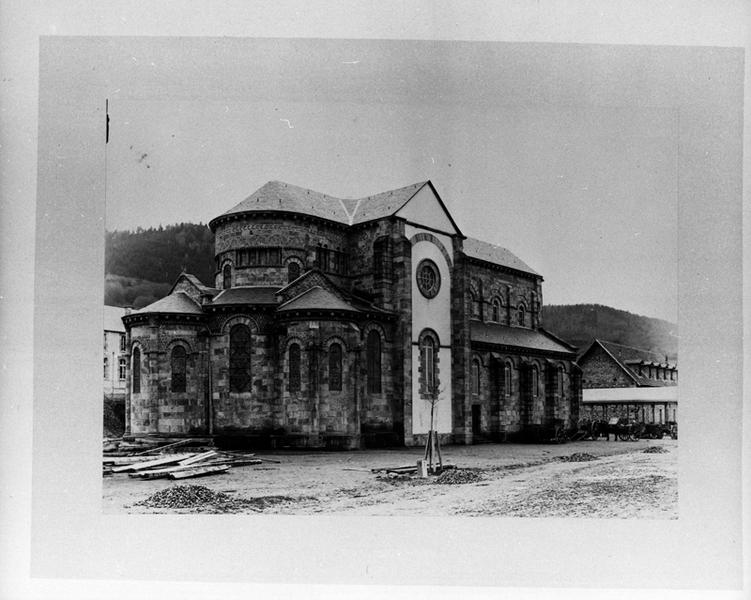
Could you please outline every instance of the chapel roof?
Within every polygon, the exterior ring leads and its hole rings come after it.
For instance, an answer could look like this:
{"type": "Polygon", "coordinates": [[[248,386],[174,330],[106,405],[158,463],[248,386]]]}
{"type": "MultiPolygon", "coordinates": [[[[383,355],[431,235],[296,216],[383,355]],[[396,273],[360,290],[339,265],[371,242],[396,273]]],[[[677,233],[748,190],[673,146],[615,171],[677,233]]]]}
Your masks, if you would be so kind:
{"type": "Polygon", "coordinates": [[[512,327],[495,323],[488,323],[477,321],[470,321],[470,338],[472,342],[530,349],[545,352],[551,352],[571,354],[575,352],[574,348],[542,330],[529,329],[521,327],[512,327]]]}
{"type": "Polygon", "coordinates": [[[222,290],[218,295],[214,297],[211,305],[258,304],[276,304],[276,294],[279,288],[276,286],[238,286],[222,290]]]}
{"type": "Polygon", "coordinates": [[[348,225],[353,225],[393,215],[401,208],[428,182],[424,181],[359,199],[343,199],[280,181],[269,181],[238,204],[210,222],[210,227],[214,229],[216,221],[224,217],[248,212],[275,211],[304,214],[348,225]]]}
{"type": "Polygon", "coordinates": [[[342,310],[350,312],[362,312],[351,304],[343,300],[333,293],[320,286],[313,286],[294,298],[286,302],[278,308],[278,312],[285,312],[299,310],[342,310]]]}
{"type": "Polygon", "coordinates": [[[539,276],[539,274],[530,267],[508,249],[473,238],[466,238],[463,243],[463,252],[468,257],[500,265],[509,268],[539,276]]]}
{"type": "Polygon", "coordinates": [[[127,316],[150,313],[175,314],[202,314],[201,306],[196,302],[187,294],[181,291],[169,295],[147,306],[132,312],[127,316]]]}

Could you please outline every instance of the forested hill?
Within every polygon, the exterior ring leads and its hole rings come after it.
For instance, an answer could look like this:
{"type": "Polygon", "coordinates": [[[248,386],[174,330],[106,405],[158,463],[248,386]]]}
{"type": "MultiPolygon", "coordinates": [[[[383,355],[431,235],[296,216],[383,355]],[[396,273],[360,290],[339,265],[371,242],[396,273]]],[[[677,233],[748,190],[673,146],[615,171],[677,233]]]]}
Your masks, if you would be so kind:
{"type": "Polygon", "coordinates": [[[205,224],[180,223],[163,227],[145,229],[139,228],[135,231],[120,231],[106,232],[105,249],[105,304],[140,308],[164,296],[183,270],[195,275],[207,285],[212,285],[214,280],[214,235],[205,224]]]}
{"type": "Polygon", "coordinates": [[[556,305],[544,306],[542,315],[544,328],[559,337],[583,350],[596,338],[656,352],[668,356],[672,360],[677,360],[678,344],[677,325],[664,320],[643,316],[597,304],[581,304],[579,305],[556,305]]]}

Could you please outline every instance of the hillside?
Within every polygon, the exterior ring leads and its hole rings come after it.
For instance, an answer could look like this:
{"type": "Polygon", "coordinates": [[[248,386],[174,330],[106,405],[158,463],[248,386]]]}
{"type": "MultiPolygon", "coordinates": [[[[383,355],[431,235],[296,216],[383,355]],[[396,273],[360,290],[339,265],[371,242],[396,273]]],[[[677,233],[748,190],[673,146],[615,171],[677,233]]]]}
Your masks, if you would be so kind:
{"type": "Polygon", "coordinates": [[[579,305],[553,305],[543,307],[543,326],[550,332],[583,350],[596,338],[652,351],[666,355],[672,360],[677,359],[678,345],[677,325],[664,320],[642,316],[598,304],[583,304],[579,305]]]}
{"type": "Polygon", "coordinates": [[[172,285],[183,270],[195,275],[209,286],[214,281],[214,236],[207,226],[202,224],[182,223],[165,227],[122,231],[106,232],[105,245],[105,304],[115,306],[131,306],[137,309],[152,303],[168,293],[172,285]]]}

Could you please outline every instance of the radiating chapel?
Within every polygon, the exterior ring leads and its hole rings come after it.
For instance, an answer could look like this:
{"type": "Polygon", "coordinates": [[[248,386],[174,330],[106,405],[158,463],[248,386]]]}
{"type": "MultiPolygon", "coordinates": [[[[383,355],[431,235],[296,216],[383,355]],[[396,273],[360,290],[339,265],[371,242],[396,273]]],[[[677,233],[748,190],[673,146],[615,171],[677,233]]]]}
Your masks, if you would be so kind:
{"type": "Polygon", "coordinates": [[[542,277],[508,250],[463,235],[430,181],[358,199],[343,199],[273,180],[208,224],[215,235],[215,281],[205,283],[184,272],[165,298],[123,317],[129,349],[126,436],[212,436],[280,446],[347,448],[421,444],[425,439],[434,403],[434,424],[444,442],[467,444],[505,439],[557,423],[572,428],[578,419],[582,385],[574,348],[542,329],[542,277]]]}

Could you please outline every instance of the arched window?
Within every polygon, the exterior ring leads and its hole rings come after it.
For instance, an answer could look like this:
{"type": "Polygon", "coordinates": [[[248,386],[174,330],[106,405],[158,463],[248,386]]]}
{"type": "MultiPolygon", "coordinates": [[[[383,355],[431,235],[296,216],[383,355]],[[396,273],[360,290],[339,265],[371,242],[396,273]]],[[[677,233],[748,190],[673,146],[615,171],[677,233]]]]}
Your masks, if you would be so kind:
{"type": "Polygon", "coordinates": [[[288,361],[289,371],[288,386],[290,392],[298,392],[301,388],[301,353],[300,344],[294,343],[289,346],[288,353],[288,361]]]}
{"type": "Polygon", "coordinates": [[[295,262],[290,262],[287,267],[288,273],[288,283],[292,282],[300,276],[300,267],[299,263],[295,262]]]}
{"type": "Polygon", "coordinates": [[[518,323],[521,326],[525,326],[526,317],[525,316],[525,308],[523,304],[520,304],[518,307],[517,317],[518,323]]]}
{"type": "Polygon", "coordinates": [[[125,352],[126,350],[126,337],[123,333],[120,336],[120,352],[125,352]]]}
{"type": "Polygon", "coordinates": [[[436,359],[437,345],[431,335],[424,335],[420,343],[420,361],[422,376],[421,394],[431,395],[437,392],[438,381],[436,375],[436,359]]]}
{"type": "Polygon", "coordinates": [[[126,359],[124,358],[120,358],[119,361],[119,380],[124,381],[126,377],[126,359]]]}
{"type": "Polygon", "coordinates": [[[501,302],[499,298],[494,298],[492,302],[492,321],[499,323],[501,322],[501,316],[502,312],[501,307],[501,302]]]}
{"type": "Polygon", "coordinates": [[[532,369],[531,376],[532,396],[536,397],[538,395],[539,387],[539,376],[537,366],[533,366],[532,369]]]}
{"type": "Polygon", "coordinates": [[[478,294],[473,293],[475,292],[470,292],[471,312],[471,317],[474,319],[481,320],[481,300],[478,294]]]}
{"type": "Polygon", "coordinates": [[[342,348],[340,344],[336,343],[330,345],[329,350],[329,390],[334,391],[341,391],[342,387],[342,348]]]}
{"type": "Polygon", "coordinates": [[[507,397],[511,394],[511,385],[512,381],[511,376],[511,367],[507,362],[504,367],[504,392],[507,397]]]}
{"type": "Polygon", "coordinates": [[[230,387],[230,392],[248,392],[251,388],[251,336],[249,328],[243,324],[237,324],[231,327],[230,332],[229,365],[230,387]]]}
{"type": "Polygon", "coordinates": [[[475,360],[472,364],[472,393],[478,395],[480,394],[480,377],[481,369],[479,361],[475,360]]]}
{"type": "Polygon", "coordinates": [[[374,241],[373,250],[373,266],[374,278],[377,280],[391,278],[391,267],[392,265],[389,250],[389,237],[381,237],[374,241]]]}
{"type": "Polygon", "coordinates": [[[141,356],[140,349],[137,347],[133,349],[132,360],[132,393],[140,393],[141,381],[141,356]]]}
{"type": "Polygon", "coordinates": [[[367,371],[368,393],[380,393],[382,389],[381,386],[381,338],[379,332],[375,330],[371,330],[368,335],[367,342],[367,371]]]}
{"type": "Polygon", "coordinates": [[[179,345],[174,347],[171,353],[171,392],[184,393],[186,390],[186,352],[184,347],[179,345]]]}
{"type": "Polygon", "coordinates": [[[103,367],[103,376],[105,380],[108,379],[109,375],[109,368],[108,357],[104,356],[103,367]]]}
{"type": "Polygon", "coordinates": [[[223,268],[223,289],[229,289],[232,284],[232,269],[230,264],[226,264],[223,268]]]}

